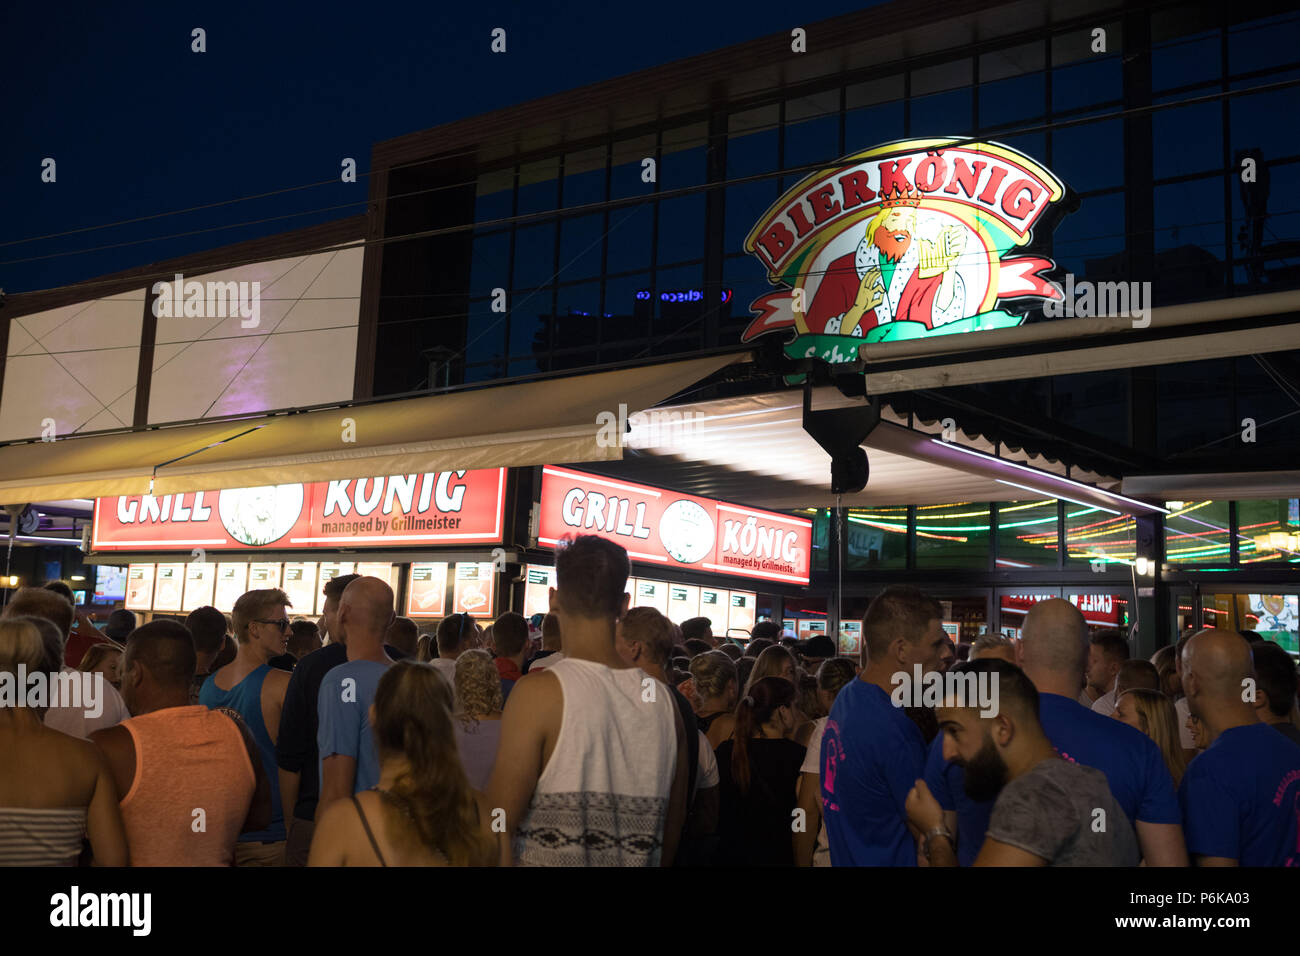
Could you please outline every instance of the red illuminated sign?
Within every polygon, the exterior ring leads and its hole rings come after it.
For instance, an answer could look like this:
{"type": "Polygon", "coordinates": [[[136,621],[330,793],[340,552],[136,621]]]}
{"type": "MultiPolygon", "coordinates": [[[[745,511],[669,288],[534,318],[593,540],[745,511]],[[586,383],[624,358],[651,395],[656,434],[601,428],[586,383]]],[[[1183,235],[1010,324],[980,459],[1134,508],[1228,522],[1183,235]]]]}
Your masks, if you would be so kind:
{"type": "MultiPolygon", "coordinates": [[[[1070,594],[1065,597],[1083,612],[1086,621],[1089,625],[1114,628],[1119,626],[1119,615],[1120,605],[1126,603],[1123,598],[1117,598],[1109,594],[1070,594]]],[[[1037,603],[1055,597],[1055,595],[1003,595],[1000,604],[1003,611],[1009,613],[1024,614],[1037,603]]]]}
{"type": "Polygon", "coordinates": [[[800,584],[809,583],[812,526],[809,520],[548,466],[543,471],[539,544],[552,547],[566,535],[594,534],[624,545],[633,561],[668,567],[687,567],[708,572],[800,584]]]}
{"type": "Polygon", "coordinates": [[[402,475],[159,496],[127,496],[96,499],[91,547],[96,551],[187,551],[193,548],[241,551],[269,548],[287,549],[501,543],[502,536],[506,468],[402,475]]]}

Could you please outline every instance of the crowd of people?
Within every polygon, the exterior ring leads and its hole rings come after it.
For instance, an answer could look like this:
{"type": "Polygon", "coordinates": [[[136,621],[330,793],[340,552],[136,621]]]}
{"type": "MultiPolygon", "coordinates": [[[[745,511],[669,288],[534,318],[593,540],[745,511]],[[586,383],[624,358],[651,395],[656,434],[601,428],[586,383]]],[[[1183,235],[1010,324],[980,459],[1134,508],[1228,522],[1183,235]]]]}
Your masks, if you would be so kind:
{"type": "Polygon", "coordinates": [[[508,612],[484,628],[469,614],[451,614],[429,636],[395,612],[392,587],[381,579],[347,574],[326,583],[321,621],[298,619],[281,589],[249,590],[227,616],[211,607],[137,626],[131,612],[116,612],[101,634],[56,586],[18,590],[0,615],[0,675],[89,673],[103,689],[94,708],[60,699],[0,707],[0,750],[8,772],[0,774],[0,864],[143,866],[648,866],[1300,865],[1300,726],[1295,663],[1276,645],[1219,628],[1186,633],[1148,661],[1130,659],[1128,642],[1116,631],[1091,634],[1078,608],[1063,599],[1044,600],[1028,611],[1018,640],[990,634],[958,648],[943,630],[940,605],[915,588],[889,587],[871,602],[862,621],[862,660],[843,658],[825,635],[798,642],[770,622],[758,622],[744,646],[714,635],[705,617],[675,624],[653,608],[628,608],[628,553],[608,539],[582,535],[558,550],[550,613],[532,621],[508,612]],[[898,702],[899,675],[939,675],[942,693],[924,706],[898,702]],[[968,691],[994,687],[993,703],[968,691]]]}

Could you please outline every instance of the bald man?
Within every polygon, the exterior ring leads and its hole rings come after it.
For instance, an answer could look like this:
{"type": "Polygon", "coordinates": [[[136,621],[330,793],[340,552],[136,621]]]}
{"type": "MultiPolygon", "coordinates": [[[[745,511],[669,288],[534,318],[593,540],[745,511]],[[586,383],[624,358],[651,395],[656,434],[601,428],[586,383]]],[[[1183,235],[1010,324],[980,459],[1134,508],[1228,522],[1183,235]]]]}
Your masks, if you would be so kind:
{"type": "Polygon", "coordinates": [[[1192,636],[1183,649],[1182,684],[1191,714],[1200,720],[1207,742],[1206,749],[1191,762],[1179,788],[1189,851],[1199,866],[1300,866],[1300,747],[1259,720],[1254,702],[1251,648],[1238,633],[1209,628],[1192,636]]]}
{"type": "Polygon", "coordinates": [[[379,761],[369,719],[369,710],[379,679],[395,659],[386,654],[383,639],[395,618],[393,590],[385,581],[375,577],[360,577],[348,585],[341,596],[338,615],[340,628],[346,634],[347,661],[329,671],[321,683],[317,702],[319,721],[317,742],[320,759],[320,808],[375,786],[379,779],[379,761]]]}
{"type": "MultiPolygon", "coordinates": [[[[1118,805],[1134,824],[1142,856],[1148,866],[1184,866],[1188,864],[1182,829],[1182,815],[1171,777],[1157,745],[1140,731],[1083,707],[1077,700],[1088,660],[1090,644],[1087,625],[1080,610],[1070,602],[1057,598],[1038,603],[1026,614],[1021,637],[1021,666],[1038,691],[1041,726],[1062,758],[1103,771],[1118,805]]],[[[982,846],[984,833],[957,830],[958,852],[971,852],[971,842],[982,846]]],[[[949,788],[955,787],[954,774],[948,772],[949,788]]],[[[973,808],[967,815],[970,820],[980,819],[973,808]]],[[[988,803],[984,809],[984,820],[993,807],[988,803]]]]}
{"type": "Polygon", "coordinates": [[[190,686],[196,667],[196,650],[188,629],[175,621],[159,620],[136,628],[127,639],[122,668],[122,692],[133,716],[120,725],[93,733],[90,738],[105,754],[121,799],[120,806],[133,866],[232,866],[239,833],[265,830],[272,817],[272,791],[256,740],[236,711],[190,704],[190,686]],[[194,829],[195,808],[203,808],[203,828],[194,829]]]}

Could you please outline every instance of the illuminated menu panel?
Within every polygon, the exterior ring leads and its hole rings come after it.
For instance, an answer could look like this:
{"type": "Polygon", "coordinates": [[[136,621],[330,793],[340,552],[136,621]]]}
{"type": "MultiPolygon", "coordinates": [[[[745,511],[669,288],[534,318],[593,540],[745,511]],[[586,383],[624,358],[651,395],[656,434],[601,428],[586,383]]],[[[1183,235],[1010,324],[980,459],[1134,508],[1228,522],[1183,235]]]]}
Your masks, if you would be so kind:
{"type": "Polygon", "coordinates": [[[223,612],[230,612],[238,598],[247,590],[248,564],[241,562],[237,563],[218,563],[213,606],[223,612]]]}
{"type": "Polygon", "coordinates": [[[411,564],[406,603],[406,617],[442,617],[445,613],[448,564],[444,562],[419,562],[411,564]]]}
{"type": "Polygon", "coordinates": [[[733,591],[730,592],[728,624],[727,628],[728,634],[742,635],[737,632],[743,631],[746,635],[752,630],[755,622],[756,608],[756,594],[752,592],[733,591]]]}
{"type": "Polygon", "coordinates": [[[825,620],[800,619],[798,623],[798,636],[800,640],[805,640],[819,634],[824,635],[827,630],[827,624],[825,620]]]}
{"type": "Polygon", "coordinates": [[[316,599],[316,572],[317,568],[315,563],[285,563],[284,570],[283,588],[296,614],[311,614],[314,610],[316,599]]]}
{"type": "Polygon", "coordinates": [[[861,646],[861,621],[843,621],[840,625],[840,630],[837,651],[842,656],[856,657],[860,654],[861,646]]]}
{"type": "Polygon", "coordinates": [[[180,611],[183,603],[183,592],[185,581],[185,564],[158,564],[156,572],[153,607],[154,611],[175,612],[180,611]]]}
{"type": "Polygon", "coordinates": [[[668,583],[668,608],[667,615],[671,621],[679,625],[684,621],[699,616],[700,587],[690,585],[684,585],[668,583]]]}
{"type": "Polygon", "coordinates": [[[188,612],[198,608],[211,605],[213,601],[216,572],[216,565],[206,562],[193,562],[186,565],[186,569],[182,610],[188,612]]]}
{"type": "Polygon", "coordinates": [[[277,563],[250,563],[248,567],[248,589],[253,590],[273,588],[279,588],[281,584],[281,565],[277,563]]]}
{"type": "Polygon", "coordinates": [[[491,562],[481,563],[456,563],[453,604],[453,613],[467,613],[474,617],[488,618],[492,616],[494,592],[494,581],[493,566],[491,562]]]}
{"type": "MultiPolygon", "coordinates": [[[[396,590],[397,586],[395,567],[391,562],[360,562],[355,565],[355,571],[347,571],[343,573],[356,573],[360,575],[376,577],[387,582],[396,590]]],[[[345,565],[344,566],[352,569],[353,565],[345,565]]],[[[324,584],[322,580],[321,584],[322,588],[324,584]]]]}
{"type": "Polygon", "coordinates": [[[127,587],[124,608],[137,611],[151,611],[155,576],[155,566],[151,564],[130,564],[128,568],[127,587]]]}
{"type": "Polygon", "coordinates": [[[707,587],[701,587],[700,591],[698,616],[709,618],[712,626],[723,630],[729,614],[728,608],[729,591],[707,587]]]}
{"type": "Polygon", "coordinates": [[[306,608],[301,613],[306,614],[311,613],[322,614],[325,600],[323,590],[326,584],[333,578],[353,573],[354,565],[350,562],[322,562],[317,565],[317,587],[314,599],[314,608],[306,608]]]}
{"type": "Polygon", "coordinates": [[[631,607],[652,607],[666,615],[668,604],[668,585],[664,582],[638,578],[633,579],[635,588],[632,592],[631,607]]]}
{"type": "Polygon", "coordinates": [[[555,570],[551,567],[530,565],[525,568],[524,617],[529,618],[538,613],[549,613],[549,589],[555,586],[555,570]]]}

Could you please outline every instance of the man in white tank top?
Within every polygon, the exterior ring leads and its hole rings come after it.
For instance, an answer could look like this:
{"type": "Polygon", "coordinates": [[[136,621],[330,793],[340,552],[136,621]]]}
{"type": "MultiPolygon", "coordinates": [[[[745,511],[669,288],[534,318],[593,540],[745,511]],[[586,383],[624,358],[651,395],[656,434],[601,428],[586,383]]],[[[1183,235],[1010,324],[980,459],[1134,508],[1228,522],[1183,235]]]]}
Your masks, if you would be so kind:
{"type": "Polygon", "coordinates": [[[528,673],[515,685],[504,712],[498,758],[486,793],[493,812],[484,826],[499,839],[502,865],[547,866],[666,866],[672,863],[684,821],[688,777],[687,752],[681,718],[666,686],[625,662],[615,649],[616,622],[627,612],[629,599],[625,591],[630,565],[624,548],[596,536],[580,536],[556,554],[557,587],[550,591],[551,610],[559,617],[565,658],[537,674],[528,673]]]}

